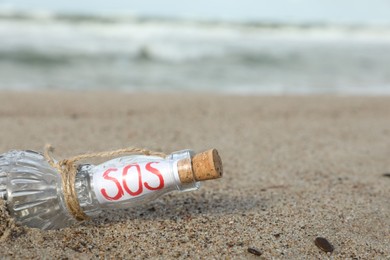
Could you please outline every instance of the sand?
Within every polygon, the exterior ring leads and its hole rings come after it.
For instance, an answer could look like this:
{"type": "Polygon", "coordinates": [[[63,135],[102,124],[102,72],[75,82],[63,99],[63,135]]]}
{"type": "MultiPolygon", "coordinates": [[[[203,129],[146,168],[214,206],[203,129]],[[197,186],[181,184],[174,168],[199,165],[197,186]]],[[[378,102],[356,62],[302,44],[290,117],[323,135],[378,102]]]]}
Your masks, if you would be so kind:
{"type": "Polygon", "coordinates": [[[1,207],[0,257],[35,258],[164,258],[276,258],[280,259],[315,258],[352,258],[369,259],[390,257],[390,178],[382,174],[390,172],[390,97],[247,97],[174,94],[68,93],[54,92],[30,93],[11,93],[1,92],[0,97],[0,152],[16,149],[31,149],[41,151],[44,144],[50,141],[56,148],[56,157],[61,158],[86,152],[102,151],[131,146],[137,146],[167,152],[190,148],[197,152],[216,147],[222,158],[225,172],[222,179],[204,183],[199,191],[187,193],[174,193],[137,208],[105,213],[95,220],[60,230],[45,231],[17,226],[1,207]],[[317,236],[325,237],[334,247],[333,253],[325,253],[313,243],[317,236]],[[254,247],[262,253],[260,257],[248,252],[248,247],[254,247]]]}

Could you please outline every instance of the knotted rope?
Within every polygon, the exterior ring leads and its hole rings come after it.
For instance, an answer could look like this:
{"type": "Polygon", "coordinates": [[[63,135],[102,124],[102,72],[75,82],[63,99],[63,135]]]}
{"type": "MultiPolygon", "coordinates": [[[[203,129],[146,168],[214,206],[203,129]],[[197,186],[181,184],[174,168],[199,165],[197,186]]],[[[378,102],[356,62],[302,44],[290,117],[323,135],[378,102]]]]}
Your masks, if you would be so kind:
{"type": "Polygon", "coordinates": [[[77,172],[78,165],[76,163],[82,160],[94,158],[108,158],[122,155],[131,154],[140,154],[149,156],[153,156],[166,157],[166,154],[159,152],[151,151],[146,149],[138,148],[127,148],[110,151],[95,153],[91,153],[83,154],[66,159],[61,160],[57,162],[54,159],[51,154],[54,150],[54,149],[50,144],[46,144],[44,151],[44,156],[48,163],[53,167],[58,170],[61,175],[63,192],[66,205],[70,212],[76,220],[81,221],[91,219],[83,211],[80,205],[77,197],[77,193],[75,189],[75,183],[77,172]]]}

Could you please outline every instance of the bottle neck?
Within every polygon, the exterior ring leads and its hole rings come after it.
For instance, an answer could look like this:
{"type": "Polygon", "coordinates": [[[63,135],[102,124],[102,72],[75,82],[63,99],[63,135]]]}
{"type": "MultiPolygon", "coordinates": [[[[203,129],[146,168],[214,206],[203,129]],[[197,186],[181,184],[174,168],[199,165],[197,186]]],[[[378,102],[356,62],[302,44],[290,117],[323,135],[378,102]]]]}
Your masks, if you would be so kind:
{"type": "Polygon", "coordinates": [[[75,188],[78,195],[78,199],[81,207],[87,215],[93,217],[100,213],[103,208],[127,208],[149,202],[164,194],[175,190],[184,191],[196,190],[200,187],[200,183],[195,181],[184,183],[181,182],[178,171],[178,164],[184,160],[191,160],[193,153],[190,149],[169,154],[166,158],[138,155],[129,156],[117,158],[99,165],[80,165],[76,179],[75,188]]]}
{"type": "Polygon", "coordinates": [[[75,188],[80,206],[86,215],[93,217],[97,215],[102,211],[98,204],[95,195],[92,191],[93,187],[92,186],[90,173],[94,166],[89,164],[85,164],[79,166],[78,172],[76,176],[75,184],[75,188]]]}

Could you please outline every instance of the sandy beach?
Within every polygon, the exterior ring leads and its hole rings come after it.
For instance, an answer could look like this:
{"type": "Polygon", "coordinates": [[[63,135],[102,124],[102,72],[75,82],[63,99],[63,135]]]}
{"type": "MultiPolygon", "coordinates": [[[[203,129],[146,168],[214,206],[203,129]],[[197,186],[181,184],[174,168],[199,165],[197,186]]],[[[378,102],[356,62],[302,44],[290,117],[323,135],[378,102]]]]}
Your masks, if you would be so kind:
{"type": "Polygon", "coordinates": [[[390,173],[390,97],[257,97],[219,96],[196,94],[132,94],[96,92],[52,92],[26,93],[0,92],[0,153],[13,149],[29,149],[42,151],[44,144],[51,143],[56,149],[55,156],[60,159],[87,152],[98,152],[131,146],[142,147],[167,153],[188,148],[199,152],[211,148],[217,148],[223,160],[224,174],[222,179],[204,183],[199,191],[184,193],[173,193],[137,208],[107,212],[92,221],[60,230],[43,231],[19,226],[8,216],[4,206],[0,209],[0,258],[128,258],[163,258],[244,259],[248,258],[307,259],[331,257],[337,259],[382,259],[390,257],[390,178],[383,174],[390,173]],[[326,253],[314,244],[315,237],[324,237],[334,246],[334,252],[326,253]],[[258,257],[248,252],[248,248],[256,248],[262,254],[258,257]]]}

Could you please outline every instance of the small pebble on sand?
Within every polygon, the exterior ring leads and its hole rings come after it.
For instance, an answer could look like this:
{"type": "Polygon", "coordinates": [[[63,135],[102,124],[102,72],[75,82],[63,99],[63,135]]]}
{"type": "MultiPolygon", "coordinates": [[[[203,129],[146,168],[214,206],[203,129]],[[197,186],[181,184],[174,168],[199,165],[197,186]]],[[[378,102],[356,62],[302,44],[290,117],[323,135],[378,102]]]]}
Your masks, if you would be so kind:
{"type": "Polygon", "coordinates": [[[317,237],[314,242],[316,246],[325,252],[333,252],[334,248],[332,244],[325,238],[321,237],[317,237]]]}
{"type": "Polygon", "coordinates": [[[252,254],[258,256],[262,255],[262,252],[261,251],[257,249],[252,247],[248,247],[247,251],[252,254]]]}

